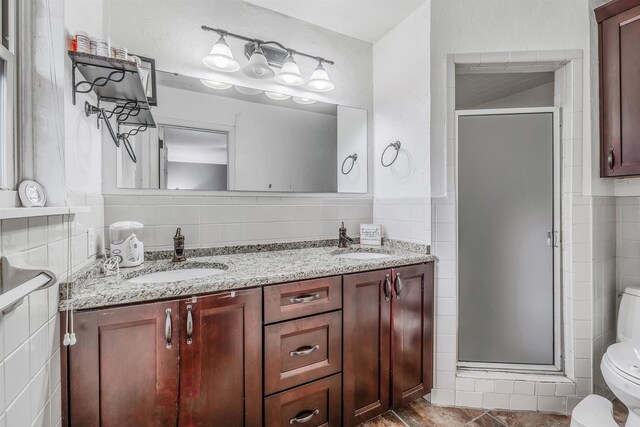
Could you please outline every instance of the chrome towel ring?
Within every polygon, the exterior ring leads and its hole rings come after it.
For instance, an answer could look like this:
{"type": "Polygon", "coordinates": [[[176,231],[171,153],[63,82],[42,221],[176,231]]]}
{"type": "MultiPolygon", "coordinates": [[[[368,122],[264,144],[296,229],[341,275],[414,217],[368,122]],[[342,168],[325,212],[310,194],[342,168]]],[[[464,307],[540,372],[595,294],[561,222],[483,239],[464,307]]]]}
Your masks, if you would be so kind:
{"type": "Polygon", "coordinates": [[[356,152],[354,154],[347,156],[344,160],[341,167],[341,171],[343,175],[345,175],[349,174],[352,170],[358,157],[356,152]],[[345,165],[349,159],[352,159],[352,162],[348,170],[345,173],[345,165]]]}
{"type": "Polygon", "coordinates": [[[386,147],[381,156],[381,163],[383,167],[388,167],[392,165],[396,160],[399,154],[399,151],[401,146],[401,142],[400,141],[396,141],[393,143],[391,143],[386,147]],[[386,153],[389,148],[393,148],[396,150],[395,155],[391,161],[391,162],[385,164],[384,159],[384,157],[386,153]]]}

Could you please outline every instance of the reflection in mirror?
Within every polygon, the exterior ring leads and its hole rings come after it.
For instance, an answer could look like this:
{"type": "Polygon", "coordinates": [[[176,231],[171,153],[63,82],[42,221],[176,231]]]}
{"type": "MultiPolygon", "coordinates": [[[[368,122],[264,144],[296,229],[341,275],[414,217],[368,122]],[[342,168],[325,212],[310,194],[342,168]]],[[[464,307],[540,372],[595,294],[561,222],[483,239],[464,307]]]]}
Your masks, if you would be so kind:
{"type": "Polygon", "coordinates": [[[157,71],[158,106],[151,108],[159,127],[135,136],[132,141],[139,159],[137,164],[127,161],[119,149],[117,164],[117,184],[119,188],[156,189],[253,191],[330,193],[337,192],[367,192],[367,111],[312,100],[209,81],[202,81],[197,78],[157,71]],[[347,151],[351,154],[358,153],[358,162],[348,176],[341,174],[339,154],[347,151]]]}
{"type": "Polygon", "coordinates": [[[159,158],[160,188],[165,189],[211,190],[227,190],[228,140],[228,133],[198,129],[167,126],[159,126],[159,146],[160,154],[159,158]]]}

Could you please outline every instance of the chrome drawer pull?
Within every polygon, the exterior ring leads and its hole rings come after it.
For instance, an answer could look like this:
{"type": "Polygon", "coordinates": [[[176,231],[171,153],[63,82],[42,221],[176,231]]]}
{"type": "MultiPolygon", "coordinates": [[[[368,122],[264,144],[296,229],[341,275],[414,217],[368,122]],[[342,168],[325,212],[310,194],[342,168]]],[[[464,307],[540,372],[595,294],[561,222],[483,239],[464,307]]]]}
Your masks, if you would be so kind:
{"type": "Polygon", "coordinates": [[[172,323],[171,316],[172,310],[168,307],[165,312],[166,313],[165,330],[166,348],[171,350],[172,346],[172,323]]]}
{"type": "Polygon", "coordinates": [[[319,414],[319,409],[315,409],[314,411],[304,411],[300,413],[293,418],[289,420],[289,424],[291,425],[296,424],[300,424],[305,423],[311,420],[315,415],[319,414]],[[308,413],[308,415],[306,415],[302,416],[302,415],[308,413]]]}
{"type": "Polygon", "coordinates": [[[320,295],[321,294],[317,293],[312,295],[306,296],[293,297],[289,299],[290,304],[291,303],[303,303],[310,302],[316,299],[320,299],[320,295]]]}
{"type": "Polygon", "coordinates": [[[321,347],[318,345],[314,345],[314,346],[303,349],[304,347],[301,348],[297,350],[289,352],[290,356],[305,356],[310,354],[319,349],[321,347]]]}
{"type": "Polygon", "coordinates": [[[187,309],[187,319],[186,330],[187,336],[186,343],[188,344],[192,344],[193,340],[193,327],[192,310],[192,306],[188,304],[187,309]]]}

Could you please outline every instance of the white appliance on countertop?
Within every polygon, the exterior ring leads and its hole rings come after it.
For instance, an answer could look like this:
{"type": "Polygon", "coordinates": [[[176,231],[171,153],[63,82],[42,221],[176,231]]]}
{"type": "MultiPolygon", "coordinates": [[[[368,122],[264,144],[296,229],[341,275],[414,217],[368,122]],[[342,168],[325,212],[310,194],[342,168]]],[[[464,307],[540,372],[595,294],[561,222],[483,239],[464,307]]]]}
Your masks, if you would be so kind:
{"type": "Polygon", "coordinates": [[[109,225],[110,243],[110,256],[118,258],[120,267],[132,267],[141,265],[144,261],[144,245],[141,239],[144,226],[142,223],[131,221],[120,221],[109,225]]]}
{"type": "MultiPolygon", "coordinates": [[[[617,321],[617,343],[609,346],[601,361],[601,370],[606,383],[619,400],[628,408],[629,412],[625,427],[640,427],[640,286],[632,286],[626,288],[622,296],[617,321]]],[[[572,414],[571,427],[614,427],[618,425],[612,417],[613,411],[611,402],[601,396],[590,395],[577,405],[572,414]]]]}

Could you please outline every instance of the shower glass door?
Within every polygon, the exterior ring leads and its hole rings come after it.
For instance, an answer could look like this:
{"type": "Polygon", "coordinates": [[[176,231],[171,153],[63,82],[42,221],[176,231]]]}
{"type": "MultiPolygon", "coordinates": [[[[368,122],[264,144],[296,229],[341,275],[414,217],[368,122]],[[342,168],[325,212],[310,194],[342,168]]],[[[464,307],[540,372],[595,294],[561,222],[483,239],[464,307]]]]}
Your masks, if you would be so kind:
{"type": "Polygon", "coordinates": [[[559,214],[559,176],[557,172],[558,148],[554,146],[554,109],[514,109],[458,112],[458,249],[459,322],[458,341],[459,365],[489,367],[493,364],[512,365],[534,369],[538,366],[559,367],[559,329],[556,324],[559,314],[556,286],[559,251],[557,237],[559,214]]]}

